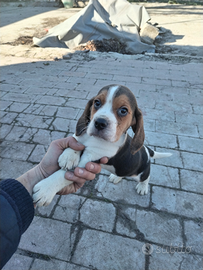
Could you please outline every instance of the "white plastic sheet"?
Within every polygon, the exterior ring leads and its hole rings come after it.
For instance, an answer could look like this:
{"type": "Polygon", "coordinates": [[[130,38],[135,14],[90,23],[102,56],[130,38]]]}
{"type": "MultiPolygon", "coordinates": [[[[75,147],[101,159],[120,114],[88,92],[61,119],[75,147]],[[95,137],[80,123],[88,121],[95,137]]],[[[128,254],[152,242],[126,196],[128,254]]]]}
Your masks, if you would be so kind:
{"type": "Polygon", "coordinates": [[[73,49],[79,45],[85,43],[90,40],[98,40],[114,38],[119,40],[120,42],[124,42],[127,46],[128,51],[134,54],[146,52],[154,52],[156,46],[146,44],[141,42],[139,34],[140,30],[150,18],[146,10],[143,6],[131,4],[125,0],[90,0],[87,6],[75,15],[60,24],[49,30],[48,34],[41,39],[33,38],[34,44],[41,47],[56,47],[73,49]]]}

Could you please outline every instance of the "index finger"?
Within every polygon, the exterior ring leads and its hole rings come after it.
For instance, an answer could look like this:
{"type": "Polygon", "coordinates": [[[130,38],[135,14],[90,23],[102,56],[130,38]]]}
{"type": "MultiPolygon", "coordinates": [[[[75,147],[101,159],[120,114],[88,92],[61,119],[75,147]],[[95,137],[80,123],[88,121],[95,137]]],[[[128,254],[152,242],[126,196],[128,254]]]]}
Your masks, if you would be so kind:
{"type": "Polygon", "coordinates": [[[84,145],[77,141],[74,137],[71,136],[66,138],[60,139],[56,141],[58,144],[63,150],[69,147],[73,149],[74,150],[78,151],[82,151],[85,147],[84,145]]]}

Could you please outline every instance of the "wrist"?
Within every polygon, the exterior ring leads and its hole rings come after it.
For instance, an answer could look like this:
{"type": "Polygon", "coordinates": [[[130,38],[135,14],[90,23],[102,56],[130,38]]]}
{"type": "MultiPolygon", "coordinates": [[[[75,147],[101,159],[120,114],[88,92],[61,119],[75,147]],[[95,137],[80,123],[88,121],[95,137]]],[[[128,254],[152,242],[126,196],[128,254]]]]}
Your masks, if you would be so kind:
{"type": "Polygon", "coordinates": [[[32,194],[33,187],[40,181],[45,178],[41,169],[40,165],[39,164],[33,168],[22,175],[16,179],[18,181],[27,189],[30,194],[32,194]]]}

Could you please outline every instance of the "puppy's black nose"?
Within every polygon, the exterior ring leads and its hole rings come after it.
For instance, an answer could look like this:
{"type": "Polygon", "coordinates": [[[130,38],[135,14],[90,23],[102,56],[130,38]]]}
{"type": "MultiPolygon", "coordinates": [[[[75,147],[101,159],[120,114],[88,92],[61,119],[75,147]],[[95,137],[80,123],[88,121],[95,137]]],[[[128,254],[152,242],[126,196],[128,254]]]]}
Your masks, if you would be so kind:
{"type": "Polygon", "coordinates": [[[105,129],[108,125],[108,124],[107,120],[106,120],[102,118],[98,118],[95,122],[95,128],[99,130],[101,130],[105,129]]]}

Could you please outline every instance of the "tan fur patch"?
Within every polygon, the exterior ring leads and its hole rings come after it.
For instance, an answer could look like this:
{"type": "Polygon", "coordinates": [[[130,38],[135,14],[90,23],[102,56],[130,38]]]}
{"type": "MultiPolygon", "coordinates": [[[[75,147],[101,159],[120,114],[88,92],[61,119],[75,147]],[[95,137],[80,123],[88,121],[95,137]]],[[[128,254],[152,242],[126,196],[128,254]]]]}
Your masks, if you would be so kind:
{"type": "MultiPolygon", "coordinates": [[[[106,102],[107,94],[107,90],[103,90],[101,93],[94,98],[94,101],[98,99],[101,101],[101,102],[103,106],[106,102]]],[[[92,119],[94,115],[97,111],[94,106],[94,102],[93,101],[93,106],[92,106],[90,119],[92,120],[92,119]]]]}
{"type": "Polygon", "coordinates": [[[125,95],[121,95],[117,97],[116,97],[113,102],[113,110],[114,114],[116,117],[118,123],[116,135],[117,139],[119,139],[122,134],[127,130],[132,123],[133,117],[134,112],[133,112],[131,107],[130,104],[128,97],[125,95]],[[118,115],[118,109],[122,107],[126,107],[128,109],[128,113],[126,116],[122,116],[122,117],[118,115]]]}

